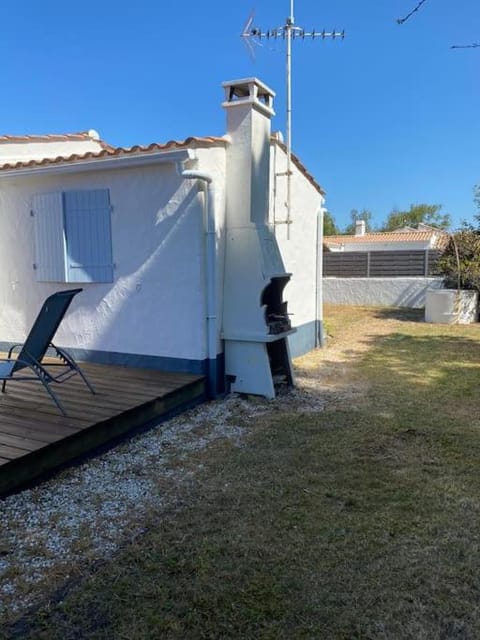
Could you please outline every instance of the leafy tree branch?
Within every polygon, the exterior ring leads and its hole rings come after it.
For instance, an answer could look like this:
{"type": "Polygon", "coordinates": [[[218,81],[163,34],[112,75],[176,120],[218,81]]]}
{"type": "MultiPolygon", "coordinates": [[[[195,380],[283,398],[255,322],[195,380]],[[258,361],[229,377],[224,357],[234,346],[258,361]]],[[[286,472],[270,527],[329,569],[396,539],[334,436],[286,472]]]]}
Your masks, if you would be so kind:
{"type": "Polygon", "coordinates": [[[408,227],[417,228],[419,224],[424,224],[433,227],[444,229],[449,228],[451,220],[448,214],[441,213],[442,206],[437,204],[431,205],[422,203],[420,204],[412,204],[408,210],[402,211],[395,209],[390,213],[381,228],[382,231],[392,231],[404,227],[408,227]]]}
{"type": "Polygon", "coordinates": [[[336,225],[335,219],[329,211],[325,211],[323,219],[323,233],[325,236],[338,235],[339,231],[336,225]]]}

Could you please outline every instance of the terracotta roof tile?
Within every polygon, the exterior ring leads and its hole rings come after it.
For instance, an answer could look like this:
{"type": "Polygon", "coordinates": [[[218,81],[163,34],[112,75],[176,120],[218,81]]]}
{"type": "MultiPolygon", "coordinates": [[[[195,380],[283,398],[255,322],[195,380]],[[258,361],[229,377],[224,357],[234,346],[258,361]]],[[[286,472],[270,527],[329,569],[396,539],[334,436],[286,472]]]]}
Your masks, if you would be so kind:
{"type": "MultiPolygon", "coordinates": [[[[181,149],[189,147],[202,147],[228,143],[227,138],[211,136],[203,137],[189,137],[182,141],[171,140],[165,143],[154,143],[147,145],[135,145],[131,147],[114,147],[94,137],[88,132],[65,134],[31,135],[19,136],[4,135],[0,137],[0,144],[7,143],[52,142],[96,140],[103,150],[96,152],[89,152],[82,154],[75,153],[68,156],[59,156],[55,158],[47,158],[40,160],[34,160],[5,163],[0,166],[0,171],[17,170],[25,168],[43,167],[63,163],[80,163],[85,160],[100,159],[110,157],[118,157],[128,155],[145,154],[172,149],[181,149]]],[[[308,171],[298,157],[292,153],[292,161],[299,170],[314,187],[324,196],[325,192],[308,171]]],[[[272,136],[271,142],[277,144],[285,153],[287,150],[285,144],[272,136]]]]}
{"type": "Polygon", "coordinates": [[[346,235],[324,236],[324,245],[332,245],[357,244],[395,242],[429,242],[432,238],[436,238],[435,247],[443,247],[448,241],[448,233],[438,229],[439,230],[423,231],[414,230],[410,231],[376,232],[357,236],[353,235],[346,235]]]}
{"type": "MultiPolygon", "coordinates": [[[[40,160],[21,161],[13,163],[6,163],[0,166],[0,171],[16,170],[26,168],[42,167],[59,164],[76,163],[80,163],[86,160],[99,159],[132,155],[139,155],[153,153],[159,151],[165,151],[171,149],[181,149],[189,147],[199,147],[210,146],[218,144],[227,144],[227,140],[222,137],[190,137],[182,141],[176,141],[172,140],[164,144],[154,143],[147,145],[135,145],[131,147],[112,147],[104,143],[102,151],[96,152],[88,152],[84,154],[73,154],[69,156],[59,156],[55,158],[47,158],[40,160]]],[[[60,136],[59,139],[66,139],[71,140],[71,135],[83,135],[81,134],[68,134],[69,138],[60,136]]],[[[41,136],[47,140],[52,140],[53,136],[41,136]]],[[[36,141],[40,138],[37,135],[36,141]]],[[[23,138],[31,138],[27,136],[23,138]]]]}

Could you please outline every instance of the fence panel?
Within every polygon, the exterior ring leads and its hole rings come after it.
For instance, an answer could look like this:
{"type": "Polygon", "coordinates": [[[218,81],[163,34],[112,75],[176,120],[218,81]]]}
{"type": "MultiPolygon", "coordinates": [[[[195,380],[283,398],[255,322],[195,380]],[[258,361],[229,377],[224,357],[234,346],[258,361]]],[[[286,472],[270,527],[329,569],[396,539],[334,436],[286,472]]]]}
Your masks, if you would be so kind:
{"type": "Polygon", "coordinates": [[[438,250],[401,250],[395,251],[345,252],[324,252],[323,264],[325,277],[406,277],[438,275],[437,261],[441,254],[438,250]]]}
{"type": "Polygon", "coordinates": [[[370,252],[370,277],[402,277],[425,275],[425,251],[378,251],[370,252]]]}
{"type": "Polygon", "coordinates": [[[349,277],[367,277],[368,269],[368,259],[369,257],[367,252],[337,252],[333,253],[324,253],[323,268],[324,276],[349,277]]]}

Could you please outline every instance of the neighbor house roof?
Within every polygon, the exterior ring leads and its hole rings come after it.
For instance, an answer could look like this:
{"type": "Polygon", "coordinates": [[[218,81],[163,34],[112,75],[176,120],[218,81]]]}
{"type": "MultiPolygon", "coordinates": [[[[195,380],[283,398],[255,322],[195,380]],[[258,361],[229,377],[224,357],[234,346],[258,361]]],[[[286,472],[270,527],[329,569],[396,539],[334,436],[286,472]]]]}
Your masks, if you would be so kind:
{"type": "Polygon", "coordinates": [[[360,248],[362,244],[380,243],[429,242],[433,244],[432,248],[442,248],[448,243],[448,234],[440,229],[434,229],[427,231],[414,230],[408,231],[403,230],[388,232],[365,233],[364,235],[346,235],[324,236],[324,243],[327,247],[331,246],[337,248],[346,244],[356,244],[360,248]]]}

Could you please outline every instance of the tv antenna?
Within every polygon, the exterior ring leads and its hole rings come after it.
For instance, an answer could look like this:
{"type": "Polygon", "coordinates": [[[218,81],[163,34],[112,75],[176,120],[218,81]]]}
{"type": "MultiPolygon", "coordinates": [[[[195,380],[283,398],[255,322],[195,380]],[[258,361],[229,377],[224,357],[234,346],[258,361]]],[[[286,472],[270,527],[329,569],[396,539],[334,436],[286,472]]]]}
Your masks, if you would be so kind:
{"type": "Polygon", "coordinates": [[[335,30],[329,31],[307,31],[303,28],[295,25],[294,12],[294,0],[290,0],[290,14],[287,18],[285,24],[279,27],[265,31],[253,24],[254,17],[252,12],[247,20],[241,35],[248,47],[250,52],[253,53],[252,42],[260,46],[262,40],[286,40],[286,132],[287,166],[286,174],[287,180],[287,198],[286,203],[287,215],[285,220],[280,221],[276,224],[287,224],[287,239],[290,239],[291,211],[291,118],[292,114],[291,83],[292,40],[319,39],[344,39],[345,35],[344,31],[339,32],[335,30]]]}

